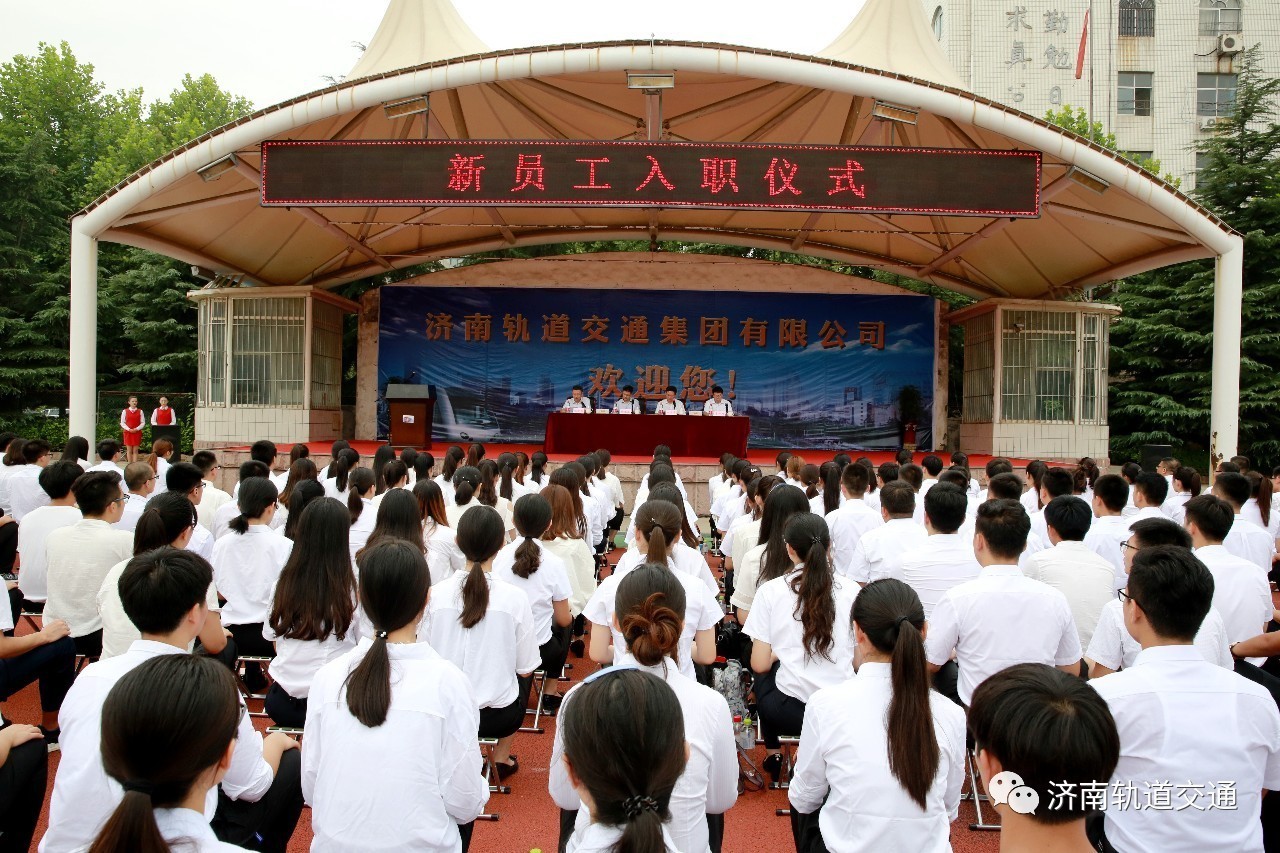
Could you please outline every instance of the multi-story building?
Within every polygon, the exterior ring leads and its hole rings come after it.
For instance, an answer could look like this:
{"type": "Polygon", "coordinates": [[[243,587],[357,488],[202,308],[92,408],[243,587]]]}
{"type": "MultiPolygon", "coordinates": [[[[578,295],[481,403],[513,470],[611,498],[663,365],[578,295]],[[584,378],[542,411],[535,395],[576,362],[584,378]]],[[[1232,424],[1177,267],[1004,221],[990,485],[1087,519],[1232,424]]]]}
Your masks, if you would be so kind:
{"type": "Polygon", "coordinates": [[[945,54],[971,91],[1040,117],[1065,105],[1085,109],[1114,136],[1121,150],[1161,160],[1161,172],[1180,179],[1183,190],[1193,188],[1197,166],[1196,144],[1213,131],[1216,120],[1232,110],[1238,73],[1245,50],[1259,44],[1265,73],[1280,77],[1280,0],[921,0],[945,54]],[[1082,38],[1087,11],[1090,19],[1088,39],[1082,38]]]}

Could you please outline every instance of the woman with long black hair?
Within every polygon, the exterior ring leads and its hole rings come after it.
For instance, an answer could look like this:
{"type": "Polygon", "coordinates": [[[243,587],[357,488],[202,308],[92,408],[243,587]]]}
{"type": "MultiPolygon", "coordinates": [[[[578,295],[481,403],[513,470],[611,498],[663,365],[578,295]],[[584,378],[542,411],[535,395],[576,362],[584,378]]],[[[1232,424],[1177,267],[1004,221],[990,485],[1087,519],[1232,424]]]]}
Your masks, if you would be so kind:
{"type": "Polygon", "coordinates": [[[418,503],[422,524],[422,534],[432,585],[438,584],[456,571],[465,569],[465,558],[457,547],[455,531],[449,526],[446,506],[440,486],[433,479],[421,478],[411,491],[418,503]]]}
{"type": "Polygon", "coordinates": [[[447,505],[451,505],[454,498],[453,491],[454,477],[459,467],[463,467],[463,462],[465,458],[465,452],[457,445],[451,445],[446,451],[442,459],[440,474],[434,478],[437,483],[441,488],[447,505]]]}
{"type": "Polygon", "coordinates": [[[482,487],[482,476],[479,469],[464,465],[455,471],[449,492],[453,495],[446,508],[449,526],[456,531],[458,523],[464,513],[472,507],[482,505],[479,497],[482,487]]]}
{"type": "Polygon", "coordinates": [[[780,483],[770,490],[764,502],[756,545],[745,553],[740,565],[735,563],[734,589],[730,602],[736,609],[739,622],[746,622],[758,587],[769,580],[789,573],[794,565],[787,553],[783,536],[788,522],[795,515],[808,512],[808,500],[799,488],[780,483]]]}
{"type": "Polygon", "coordinates": [[[328,477],[321,482],[325,489],[326,496],[346,502],[348,495],[350,473],[358,469],[360,457],[354,449],[347,447],[340,450],[332,463],[327,468],[328,477]]]}
{"type": "Polygon", "coordinates": [[[886,849],[942,853],[949,850],[950,821],[957,808],[964,775],[965,713],[954,703],[932,690],[924,649],[925,615],[918,595],[905,583],[891,577],[871,582],[858,595],[852,609],[856,677],[815,692],[807,704],[794,773],[788,793],[798,825],[820,808],[818,823],[826,848],[833,853],[876,853],[886,849]]]}
{"type": "Polygon", "coordinates": [[[396,461],[396,451],[389,445],[384,444],[379,446],[375,451],[372,463],[372,469],[375,479],[375,494],[380,495],[386,491],[388,486],[384,476],[384,470],[389,463],[396,461]]]}

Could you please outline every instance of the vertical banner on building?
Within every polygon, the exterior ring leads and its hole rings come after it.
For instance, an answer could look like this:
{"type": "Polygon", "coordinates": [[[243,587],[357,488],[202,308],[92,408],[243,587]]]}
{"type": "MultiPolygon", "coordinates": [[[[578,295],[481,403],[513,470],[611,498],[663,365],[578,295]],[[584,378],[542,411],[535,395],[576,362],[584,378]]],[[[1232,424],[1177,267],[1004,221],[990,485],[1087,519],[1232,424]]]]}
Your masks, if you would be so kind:
{"type": "Polygon", "coordinates": [[[577,384],[602,407],[611,407],[625,384],[652,407],[671,384],[690,410],[697,411],[719,384],[738,412],[752,418],[750,445],[760,447],[895,449],[901,442],[900,408],[918,427],[918,445],[930,447],[933,394],[935,300],[919,295],[866,295],[539,288],[456,288],[388,286],[381,291],[379,354],[379,435],[385,438],[388,424],[383,397],[387,383],[431,384],[435,393],[434,441],[542,442],[547,412],[559,407],[577,384]]]}

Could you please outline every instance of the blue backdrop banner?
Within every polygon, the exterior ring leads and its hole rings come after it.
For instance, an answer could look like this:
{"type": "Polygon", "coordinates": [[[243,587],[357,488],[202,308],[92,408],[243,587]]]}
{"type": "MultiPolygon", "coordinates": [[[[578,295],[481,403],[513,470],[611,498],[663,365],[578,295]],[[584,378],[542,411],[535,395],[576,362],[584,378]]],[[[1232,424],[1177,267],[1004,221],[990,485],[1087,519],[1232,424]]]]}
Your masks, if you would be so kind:
{"type": "Polygon", "coordinates": [[[436,398],[433,441],[542,442],[547,412],[560,406],[576,383],[601,405],[611,407],[623,385],[632,385],[651,410],[668,385],[675,385],[689,410],[698,411],[718,383],[739,413],[752,417],[750,444],[755,447],[881,449],[901,446],[899,405],[914,395],[919,405],[917,445],[929,447],[935,355],[934,299],[916,295],[866,295],[541,288],[454,288],[387,285],[381,292],[379,355],[379,435],[385,439],[388,425],[384,396],[387,383],[432,385],[436,398]]]}

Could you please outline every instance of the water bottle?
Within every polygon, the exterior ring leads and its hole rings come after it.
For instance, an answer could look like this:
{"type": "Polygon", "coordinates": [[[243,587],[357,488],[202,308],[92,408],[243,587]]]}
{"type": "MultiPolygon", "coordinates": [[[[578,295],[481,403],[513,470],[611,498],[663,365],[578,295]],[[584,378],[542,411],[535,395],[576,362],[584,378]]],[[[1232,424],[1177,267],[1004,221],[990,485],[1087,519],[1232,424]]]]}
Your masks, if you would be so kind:
{"type": "Polygon", "coordinates": [[[738,746],[744,750],[751,750],[756,746],[756,741],[753,723],[750,717],[743,718],[739,716],[734,716],[734,731],[738,746]]]}

